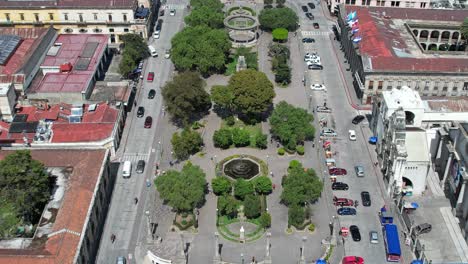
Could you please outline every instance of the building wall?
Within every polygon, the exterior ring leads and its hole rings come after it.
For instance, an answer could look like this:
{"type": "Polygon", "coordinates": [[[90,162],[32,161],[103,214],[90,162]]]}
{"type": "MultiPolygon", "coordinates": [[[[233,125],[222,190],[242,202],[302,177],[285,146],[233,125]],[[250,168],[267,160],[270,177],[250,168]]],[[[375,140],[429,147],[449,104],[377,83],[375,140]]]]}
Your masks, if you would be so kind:
{"type": "Polygon", "coordinates": [[[9,84],[9,86],[8,90],[4,95],[0,95],[0,115],[2,120],[6,121],[11,122],[13,118],[14,108],[14,107],[16,100],[16,95],[15,90],[13,84],[9,84]]]}
{"type": "Polygon", "coordinates": [[[400,1],[402,0],[397,1],[385,0],[327,0],[327,3],[331,12],[333,12],[338,5],[340,4],[356,6],[373,6],[390,7],[413,8],[421,9],[430,8],[430,0],[422,0],[400,1]]]}

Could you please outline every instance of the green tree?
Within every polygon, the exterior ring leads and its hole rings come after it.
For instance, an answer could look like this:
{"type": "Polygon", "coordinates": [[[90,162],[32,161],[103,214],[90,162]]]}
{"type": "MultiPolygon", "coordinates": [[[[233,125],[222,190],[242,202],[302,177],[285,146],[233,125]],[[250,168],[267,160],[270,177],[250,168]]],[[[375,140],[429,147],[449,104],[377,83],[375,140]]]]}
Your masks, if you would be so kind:
{"type": "Polygon", "coordinates": [[[301,162],[297,160],[291,160],[289,164],[288,171],[289,173],[289,170],[293,170],[299,168],[303,168],[301,162]]]}
{"type": "Polygon", "coordinates": [[[220,130],[216,130],[213,135],[214,146],[219,148],[226,149],[230,147],[233,143],[233,139],[231,130],[230,129],[222,128],[220,130]]]}
{"type": "Polygon", "coordinates": [[[216,177],[212,179],[212,183],[211,183],[213,191],[216,195],[223,195],[231,193],[232,187],[230,180],[225,177],[219,176],[221,177],[216,177]]]}
{"type": "Polygon", "coordinates": [[[272,182],[270,178],[266,176],[259,176],[253,180],[253,184],[256,192],[260,194],[267,194],[271,193],[272,189],[272,182]]]}
{"type": "Polygon", "coordinates": [[[155,179],[155,185],[162,199],[163,199],[178,212],[190,212],[204,201],[206,183],[205,174],[201,168],[189,162],[187,162],[181,171],[170,170],[155,179]]]}
{"type": "Polygon", "coordinates": [[[279,8],[263,9],[260,13],[259,18],[260,26],[266,30],[271,31],[277,28],[284,28],[290,31],[295,31],[298,25],[298,17],[296,13],[291,9],[286,7],[281,7],[283,8],[279,8]]]}
{"type": "Polygon", "coordinates": [[[305,171],[301,164],[300,166],[289,167],[288,170],[289,175],[285,177],[283,181],[283,190],[281,194],[281,198],[282,202],[289,206],[294,205],[298,205],[303,206],[306,202],[315,201],[320,195],[323,189],[323,184],[320,180],[316,175],[314,169],[309,169],[305,171]]]}
{"type": "Polygon", "coordinates": [[[184,18],[186,24],[191,27],[200,26],[206,26],[210,28],[217,29],[225,27],[223,23],[224,17],[224,13],[216,11],[211,8],[207,6],[201,6],[196,8],[191,11],[189,15],[184,18]]]}
{"type": "Polygon", "coordinates": [[[261,203],[259,197],[251,194],[250,194],[246,196],[243,205],[244,203],[244,213],[247,218],[251,219],[256,218],[260,215],[261,211],[261,203]]]}
{"type": "Polygon", "coordinates": [[[304,210],[301,206],[297,205],[293,205],[289,207],[288,212],[288,218],[289,224],[293,225],[297,227],[302,225],[304,223],[305,219],[305,214],[304,210]]]}
{"type": "Polygon", "coordinates": [[[249,69],[235,73],[231,78],[228,86],[234,95],[233,103],[237,111],[242,114],[249,117],[257,117],[267,111],[271,105],[275,94],[272,84],[264,73],[249,69]]]}
{"type": "Polygon", "coordinates": [[[270,214],[266,212],[262,212],[262,214],[260,216],[259,220],[260,224],[263,228],[267,228],[271,226],[271,216],[270,214]]]}
{"type": "Polygon", "coordinates": [[[174,133],[171,141],[173,148],[174,155],[177,159],[182,160],[189,158],[189,156],[194,154],[198,152],[202,149],[203,143],[201,136],[198,132],[194,131],[189,128],[185,128],[181,133],[174,133]]]}
{"type": "Polygon", "coordinates": [[[219,85],[214,85],[211,89],[211,98],[214,104],[220,108],[228,112],[231,112],[233,105],[234,95],[231,89],[230,90],[227,86],[219,85]]]}
{"type": "Polygon", "coordinates": [[[312,126],[313,116],[304,109],[295,107],[283,101],[277,104],[269,120],[271,127],[271,133],[280,140],[282,144],[286,146],[291,150],[295,150],[296,144],[312,139],[315,133],[315,128],[312,126]]]}
{"type": "Polygon", "coordinates": [[[135,34],[131,33],[132,34],[125,34],[120,37],[123,43],[122,59],[119,65],[119,71],[123,76],[127,77],[130,72],[136,68],[137,63],[143,59],[147,58],[150,54],[147,45],[145,41],[139,34],[135,34]]]}
{"type": "Polygon", "coordinates": [[[288,30],[284,28],[277,28],[272,31],[272,33],[273,39],[281,42],[287,40],[288,38],[288,30]]]}
{"type": "Polygon", "coordinates": [[[261,149],[266,149],[267,147],[268,142],[267,141],[268,137],[267,135],[260,132],[258,132],[255,136],[255,143],[256,147],[257,147],[261,149]]]}
{"type": "Polygon", "coordinates": [[[465,41],[465,52],[468,48],[468,17],[466,17],[460,27],[460,32],[463,37],[464,37],[465,41]]]}
{"type": "Polygon", "coordinates": [[[222,29],[212,29],[206,26],[196,26],[194,27],[187,27],[173,37],[171,41],[172,45],[171,52],[171,58],[178,70],[196,70],[205,75],[224,70],[227,60],[231,45],[227,32],[222,29]]]}
{"type": "Polygon", "coordinates": [[[162,94],[167,106],[168,111],[176,121],[186,125],[192,120],[198,118],[203,114],[207,113],[211,106],[211,103],[209,95],[204,89],[205,83],[196,72],[182,72],[174,77],[174,79],[166,84],[162,89],[162,94]]]}
{"type": "Polygon", "coordinates": [[[269,56],[274,57],[284,56],[286,59],[290,57],[290,51],[288,47],[282,44],[276,43],[272,43],[271,45],[270,43],[268,54],[269,56]]]}
{"type": "Polygon", "coordinates": [[[232,129],[232,140],[235,146],[238,147],[244,147],[249,145],[250,143],[250,134],[247,130],[240,128],[237,127],[232,129]]]}
{"type": "Polygon", "coordinates": [[[286,64],[279,64],[275,74],[275,81],[276,83],[280,83],[285,85],[290,83],[291,81],[291,71],[290,67],[286,64]]]}
{"type": "Polygon", "coordinates": [[[17,226],[21,224],[21,220],[17,215],[17,211],[13,203],[4,199],[0,199],[0,238],[2,239],[6,239],[14,237],[17,227],[17,226]]]}
{"type": "MultiPolygon", "coordinates": [[[[29,224],[37,222],[44,208],[50,197],[49,176],[41,162],[33,160],[29,150],[17,150],[0,161],[0,196],[6,203],[6,208],[11,207],[15,208],[14,215],[22,218],[24,222],[29,224]]],[[[7,221],[11,223],[12,216],[7,214],[0,217],[0,221],[7,221]]]]}
{"type": "Polygon", "coordinates": [[[193,9],[197,9],[203,7],[207,7],[217,12],[222,12],[222,10],[224,6],[219,0],[190,0],[190,4],[193,9]]]}
{"type": "Polygon", "coordinates": [[[264,5],[272,5],[273,4],[273,0],[264,0],[264,5]]]}
{"type": "Polygon", "coordinates": [[[218,197],[218,209],[220,214],[228,216],[229,218],[233,218],[237,215],[239,206],[240,206],[240,202],[236,200],[233,196],[228,195],[225,195],[218,197]]]}
{"type": "Polygon", "coordinates": [[[254,187],[252,183],[241,178],[241,179],[236,180],[236,181],[234,185],[234,193],[237,198],[241,200],[245,200],[244,199],[247,195],[255,193],[254,192],[254,187]]]}

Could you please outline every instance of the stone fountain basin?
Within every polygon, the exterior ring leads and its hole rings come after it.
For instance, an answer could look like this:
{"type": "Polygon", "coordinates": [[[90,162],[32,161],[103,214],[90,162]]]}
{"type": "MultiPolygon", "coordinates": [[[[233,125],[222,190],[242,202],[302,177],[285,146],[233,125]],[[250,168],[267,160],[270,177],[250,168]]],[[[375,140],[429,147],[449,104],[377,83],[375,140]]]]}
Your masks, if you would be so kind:
{"type": "Polygon", "coordinates": [[[260,164],[253,160],[247,157],[242,158],[235,158],[230,160],[223,165],[223,172],[226,176],[231,178],[235,180],[241,178],[245,180],[249,180],[254,178],[260,174],[260,164]],[[247,166],[251,167],[243,167],[242,165],[247,166]],[[241,162],[246,164],[238,164],[241,162]]]}

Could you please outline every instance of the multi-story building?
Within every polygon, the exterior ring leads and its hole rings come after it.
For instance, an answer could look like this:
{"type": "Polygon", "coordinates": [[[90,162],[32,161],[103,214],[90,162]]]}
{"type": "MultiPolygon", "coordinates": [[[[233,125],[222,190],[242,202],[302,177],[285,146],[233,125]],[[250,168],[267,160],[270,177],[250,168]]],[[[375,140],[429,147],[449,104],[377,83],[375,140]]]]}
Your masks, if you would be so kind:
{"type": "Polygon", "coordinates": [[[468,54],[464,51],[466,47],[465,39],[460,32],[460,26],[468,14],[468,10],[437,10],[425,9],[421,10],[405,8],[362,7],[340,5],[336,32],[341,42],[342,48],[349,63],[354,79],[354,88],[358,97],[365,104],[371,104],[372,97],[384,91],[407,86],[419,92],[422,97],[442,96],[457,97],[468,95],[468,54]],[[355,22],[349,24],[347,17],[350,12],[356,12],[355,22]]]}
{"type": "Polygon", "coordinates": [[[422,9],[431,8],[430,4],[431,0],[327,0],[327,5],[330,12],[336,15],[338,14],[338,6],[341,4],[353,6],[372,6],[384,7],[407,8],[413,8],[422,9]]]}
{"type": "Polygon", "coordinates": [[[139,34],[144,38],[148,38],[154,22],[154,17],[157,1],[145,1],[141,3],[137,0],[101,0],[97,1],[87,0],[77,0],[73,1],[63,0],[50,0],[38,1],[4,0],[0,2],[0,25],[20,28],[27,27],[48,27],[52,26],[57,29],[59,33],[67,34],[68,33],[109,34],[109,43],[119,43],[121,35],[128,33],[134,33],[139,34]],[[152,6],[146,6],[142,3],[149,4],[152,6]]]}

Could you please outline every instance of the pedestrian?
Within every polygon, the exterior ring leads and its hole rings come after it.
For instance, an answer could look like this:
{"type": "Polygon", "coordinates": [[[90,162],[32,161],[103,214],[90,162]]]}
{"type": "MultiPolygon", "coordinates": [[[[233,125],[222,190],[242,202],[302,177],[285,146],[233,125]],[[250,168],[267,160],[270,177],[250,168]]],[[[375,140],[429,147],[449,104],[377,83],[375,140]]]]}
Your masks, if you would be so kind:
{"type": "Polygon", "coordinates": [[[313,141],[312,146],[314,149],[315,147],[315,143],[313,141]]]}
{"type": "Polygon", "coordinates": [[[113,244],[116,238],[115,234],[112,234],[111,237],[111,241],[113,244]]]}
{"type": "Polygon", "coordinates": [[[315,109],[312,109],[312,112],[315,113],[315,109]]]}
{"type": "Polygon", "coordinates": [[[135,99],[134,104],[134,106],[137,106],[137,103],[135,99]]]}
{"type": "Polygon", "coordinates": [[[138,202],[138,198],[136,196],[134,199],[135,204],[139,203],[138,202]]]}

